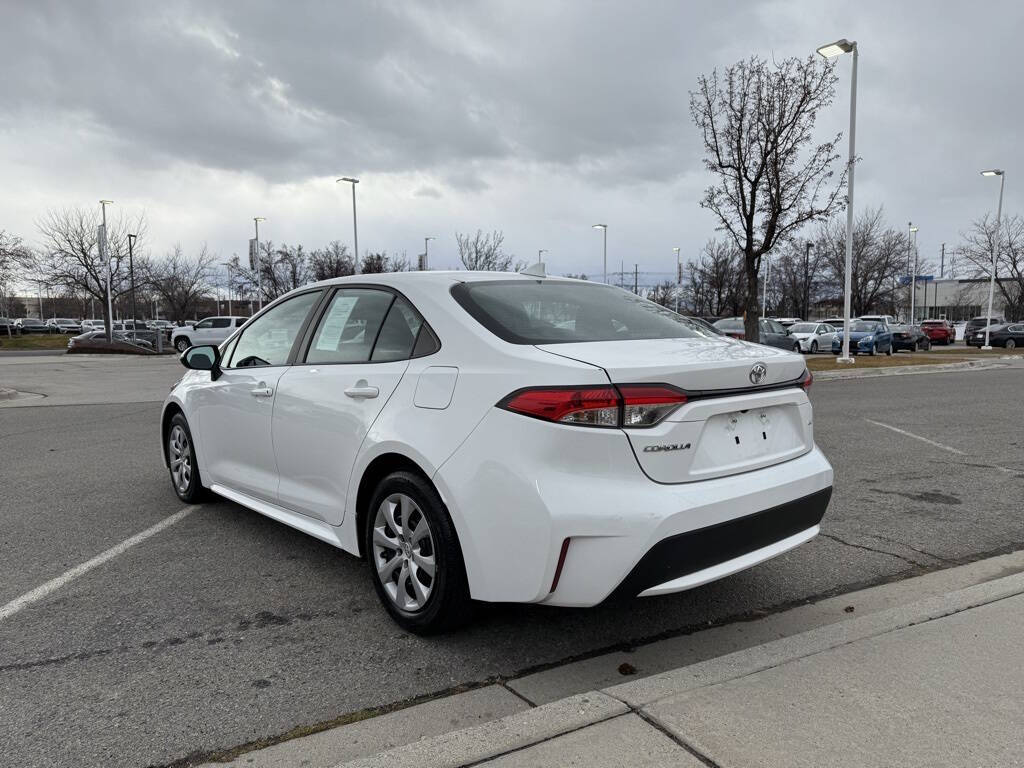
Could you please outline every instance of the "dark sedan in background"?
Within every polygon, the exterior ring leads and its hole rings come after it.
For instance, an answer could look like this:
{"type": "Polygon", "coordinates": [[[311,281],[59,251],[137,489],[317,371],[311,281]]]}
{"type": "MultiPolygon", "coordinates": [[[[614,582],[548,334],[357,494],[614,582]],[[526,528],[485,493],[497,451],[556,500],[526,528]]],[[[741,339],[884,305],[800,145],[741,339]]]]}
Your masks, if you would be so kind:
{"type": "MultiPolygon", "coordinates": [[[[880,351],[890,356],[893,352],[892,335],[890,329],[885,323],[871,321],[853,320],[850,325],[850,339],[849,350],[851,354],[865,354],[874,355],[880,351]]],[[[832,346],[833,354],[838,355],[842,352],[843,333],[837,333],[832,346]]]]}
{"type": "MultiPolygon", "coordinates": [[[[1002,323],[994,325],[989,328],[989,342],[992,347],[1004,347],[1009,350],[1024,346],[1024,323],[1002,323]]],[[[985,342],[985,328],[973,330],[965,339],[966,343],[971,346],[982,347],[985,342]]]]}
{"type": "Polygon", "coordinates": [[[910,325],[893,325],[889,327],[892,334],[892,344],[894,352],[903,350],[912,352],[920,350],[929,350],[931,345],[930,337],[919,327],[910,325]]]}
{"type": "Polygon", "coordinates": [[[25,334],[38,333],[47,334],[55,332],[55,329],[38,319],[32,318],[21,318],[15,321],[20,333],[25,334]]]}
{"type": "MultiPolygon", "coordinates": [[[[759,326],[760,343],[771,346],[789,350],[800,353],[800,346],[798,340],[790,336],[787,330],[775,320],[764,318],[760,318],[759,326]]],[[[713,324],[718,330],[731,337],[739,339],[746,338],[743,317],[722,318],[713,324]]]]}

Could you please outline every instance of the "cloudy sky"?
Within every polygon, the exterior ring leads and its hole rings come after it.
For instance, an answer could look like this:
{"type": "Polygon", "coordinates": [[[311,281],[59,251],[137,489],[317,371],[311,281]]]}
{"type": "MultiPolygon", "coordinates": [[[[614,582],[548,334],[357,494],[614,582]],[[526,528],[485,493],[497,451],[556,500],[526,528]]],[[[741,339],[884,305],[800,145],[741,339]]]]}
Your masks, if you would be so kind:
{"type": "MultiPolygon", "coordinates": [[[[748,56],[805,56],[820,44],[844,36],[860,43],[856,207],[883,204],[893,224],[918,223],[921,256],[933,255],[975,216],[995,207],[998,184],[977,174],[984,167],[1007,168],[1007,211],[1020,211],[1023,106],[1019,49],[1024,32],[1024,7],[1014,2],[591,2],[243,2],[63,2],[0,0],[0,226],[35,241],[35,220],[49,207],[95,204],[101,197],[113,198],[119,211],[149,219],[149,251],[159,255],[178,240],[189,251],[205,243],[225,257],[245,251],[254,215],[266,216],[262,237],[316,248],[335,238],[351,244],[351,199],[337,176],[358,175],[360,247],[416,255],[430,234],[432,267],[456,266],[455,231],[503,229],[509,249],[526,260],[545,247],[550,271],[601,274],[600,234],[591,224],[608,222],[610,271],[623,262],[649,272],[674,270],[673,245],[692,257],[715,232],[713,218],[696,203],[708,181],[687,101],[698,75],[748,56]]],[[[841,58],[837,102],[819,122],[822,137],[847,128],[850,57],[841,58]]]]}

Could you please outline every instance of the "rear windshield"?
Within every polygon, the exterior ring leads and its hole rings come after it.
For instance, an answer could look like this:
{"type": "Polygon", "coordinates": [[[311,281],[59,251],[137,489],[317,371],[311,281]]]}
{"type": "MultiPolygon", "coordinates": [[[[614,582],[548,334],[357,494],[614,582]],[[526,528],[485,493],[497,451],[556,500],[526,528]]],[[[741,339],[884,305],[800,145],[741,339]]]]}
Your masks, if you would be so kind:
{"type": "Polygon", "coordinates": [[[714,323],[715,326],[721,330],[732,331],[744,330],[744,323],[742,318],[725,318],[714,323]]]}
{"type": "Polygon", "coordinates": [[[811,323],[797,323],[790,326],[790,330],[794,333],[814,333],[817,327],[817,324],[811,323]]]}
{"type": "Polygon", "coordinates": [[[472,316],[494,334],[506,341],[517,344],[538,344],[670,338],[718,338],[716,334],[659,305],[620,289],[595,283],[526,279],[461,283],[452,288],[452,296],[472,316]]]}
{"type": "Polygon", "coordinates": [[[876,330],[877,323],[868,321],[853,321],[850,326],[851,332],[872,332],[876,330]]]}

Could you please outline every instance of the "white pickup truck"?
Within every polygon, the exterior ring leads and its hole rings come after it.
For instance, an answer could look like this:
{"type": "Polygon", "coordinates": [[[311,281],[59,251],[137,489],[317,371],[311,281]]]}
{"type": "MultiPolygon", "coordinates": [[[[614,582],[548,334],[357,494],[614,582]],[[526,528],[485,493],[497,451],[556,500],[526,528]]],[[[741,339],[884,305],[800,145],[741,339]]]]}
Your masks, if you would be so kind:
{"type": "Polygon", "coordinates": [[[242,326],[249,318],[240,316],[217,316],[205,318],[194,324],[176,328],[172,331],[170,340],[176,351],[183,352],[190,347],[204,344],[219,345],[231,335],[235,329],[242,326]]]}

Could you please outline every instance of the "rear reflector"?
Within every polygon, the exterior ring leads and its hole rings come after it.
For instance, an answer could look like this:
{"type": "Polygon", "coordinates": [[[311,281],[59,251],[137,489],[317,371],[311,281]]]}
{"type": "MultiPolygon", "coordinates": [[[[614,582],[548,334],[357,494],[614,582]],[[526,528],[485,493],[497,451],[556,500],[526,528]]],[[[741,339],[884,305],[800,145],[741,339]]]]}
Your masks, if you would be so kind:
{"type": "Polygon", "coordinates": [[[565,538],[561,546],[560,554],[557,562],[556,569],[551,587],[550,592],[554,592],[558,585],[560,577],[566,558],[570,542],[570,538],[565,538]]]}
{"type": "Polygon", "coordinates": [[[544,420],[580,426],[605,427],[646,427],[655,425],[688,400],[686,394],[677,388],[663,384],[625,384],[616,386],[606,385],[575,387],[532,388],[519,390],[498,403],[498,407],[544,420]]]}
{"type": "Polygon", "coordinates": [[[805,391],[809,391],[811,387],[813,382],[813,378],[812,374],[809,369],[805,369],[804,373],[798,381],[800,385],[805,391]]]}

